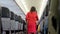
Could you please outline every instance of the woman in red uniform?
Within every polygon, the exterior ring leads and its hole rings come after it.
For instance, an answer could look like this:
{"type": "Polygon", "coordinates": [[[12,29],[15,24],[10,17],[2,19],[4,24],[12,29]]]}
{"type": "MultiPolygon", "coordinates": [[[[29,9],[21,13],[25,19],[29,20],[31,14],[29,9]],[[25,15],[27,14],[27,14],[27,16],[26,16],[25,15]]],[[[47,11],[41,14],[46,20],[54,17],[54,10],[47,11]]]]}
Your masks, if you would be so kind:
{"type": "Polygon", "coordinates": [[[35,8],[36,7],[32,7],[30,11],[30,12],[27,13],[26,18],[27,24],[27,28],[28,34],[36,34],[36,26],[37,28],[36,24],[37,25],[36,21],[38,20],[37,12],[35,8]]]}

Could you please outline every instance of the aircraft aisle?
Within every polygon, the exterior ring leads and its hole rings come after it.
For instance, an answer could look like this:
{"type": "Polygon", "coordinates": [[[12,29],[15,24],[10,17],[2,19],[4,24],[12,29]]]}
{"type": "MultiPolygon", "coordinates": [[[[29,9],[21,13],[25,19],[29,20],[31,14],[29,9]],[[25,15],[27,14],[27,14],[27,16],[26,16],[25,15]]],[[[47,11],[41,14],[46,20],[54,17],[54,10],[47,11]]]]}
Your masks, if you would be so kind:
{"type": "MultiPolygon", "coordinates": [[[[35,6],[37,11],[38,17],[39,18],[38,23],[37,25],[40,25],[38,31],[37,29],[37,34],[46,34],[44,33],[49,34],[59,34],[60,32],[59,33],[60,29],[59,23],[60,21],[60,11],[59,13],[60,9],[60,1],[58,0],[37,0],[39,1],[35,0],[0,0],[0,34],[27,34],[27,28],[26,15],[29,11],[31,7],[31,6],[35,6]],[[58,1],[59,1],[59,2],[58,3],[58,1]],[[46,30],[46,28],[47,28],[47,29],[46,30]]],[[[38,28],[39,27],[37,27],[37,28],[38,28]]]]}

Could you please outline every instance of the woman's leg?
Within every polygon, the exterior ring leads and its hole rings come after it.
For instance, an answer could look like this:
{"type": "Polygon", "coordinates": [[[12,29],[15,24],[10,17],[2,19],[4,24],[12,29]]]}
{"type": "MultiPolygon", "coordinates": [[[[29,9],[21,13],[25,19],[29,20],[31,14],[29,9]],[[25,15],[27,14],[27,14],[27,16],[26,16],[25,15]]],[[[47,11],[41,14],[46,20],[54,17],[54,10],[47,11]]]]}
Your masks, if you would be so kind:
{"type": "Polygon", "coordinates": [[[31,32],[28,32],[28,34],[31,34],[31,32]]]}
{"type": "Polygon", "coordinates": [[[31,33],[27,33],[30,34],[37,34],[33,32],[34,33],[29,32],[31,33]]]}
{"type": "Polygon", "coordinates": [[[33,33],[36,34],[36,33],[37,32],[33,33]]]}

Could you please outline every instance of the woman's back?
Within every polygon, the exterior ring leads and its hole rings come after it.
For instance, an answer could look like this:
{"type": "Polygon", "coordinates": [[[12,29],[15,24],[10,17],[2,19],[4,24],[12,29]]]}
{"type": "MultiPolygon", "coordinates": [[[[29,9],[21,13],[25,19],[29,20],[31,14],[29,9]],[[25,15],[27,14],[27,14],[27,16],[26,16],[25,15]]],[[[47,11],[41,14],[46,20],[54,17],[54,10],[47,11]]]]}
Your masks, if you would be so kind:
{"type": "Polygon", "coordinates": [[[28,12],[27,17],[29,22],[30,21],[34,21],[35,22],[38,18],[37,17],[37,13],[35,12],[28,12]]]}

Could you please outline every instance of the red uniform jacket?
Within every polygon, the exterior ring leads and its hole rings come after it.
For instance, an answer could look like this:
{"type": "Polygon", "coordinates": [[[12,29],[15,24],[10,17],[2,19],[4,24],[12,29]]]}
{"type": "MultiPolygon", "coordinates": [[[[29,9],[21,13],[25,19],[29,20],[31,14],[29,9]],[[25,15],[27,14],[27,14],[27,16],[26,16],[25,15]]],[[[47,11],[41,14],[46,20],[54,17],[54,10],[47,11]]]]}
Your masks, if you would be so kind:
{"type": "Polygon", "coordinates": [[[36,32],[36,22],[38,19],[37,12],[28,12],[26,16],[27,23],[28,25],[27,24],[28,32],[36,32]]]}

